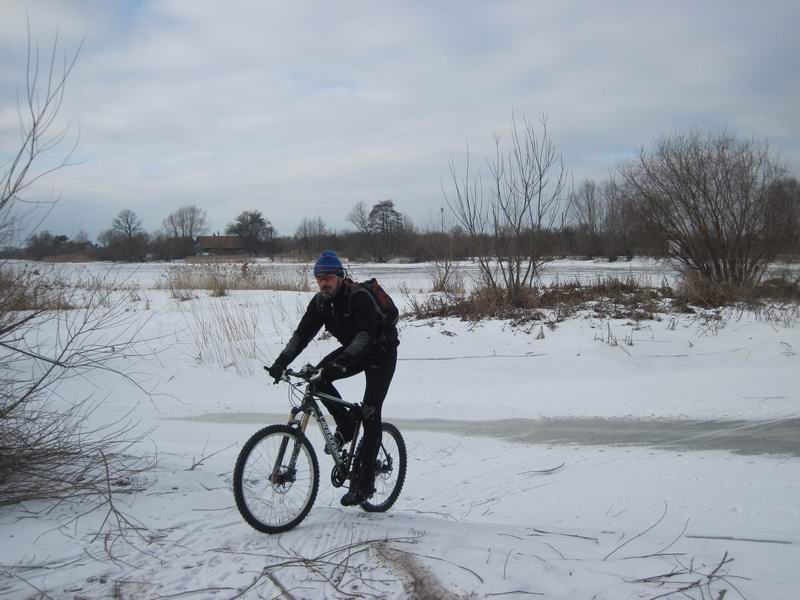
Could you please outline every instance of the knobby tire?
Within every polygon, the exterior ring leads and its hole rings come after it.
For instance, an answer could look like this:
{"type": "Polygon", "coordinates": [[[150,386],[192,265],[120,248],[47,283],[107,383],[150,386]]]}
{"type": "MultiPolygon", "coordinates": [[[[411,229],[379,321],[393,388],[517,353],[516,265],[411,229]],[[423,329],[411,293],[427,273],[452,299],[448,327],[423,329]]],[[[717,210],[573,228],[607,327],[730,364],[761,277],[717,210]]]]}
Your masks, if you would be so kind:
{"type": "Polygon", "coordinates": [[[298,525],[308,514],[315,501],[319,485],[319,466],[315,452],[307,437],[294,428],[287,425],[270,425],[255,433],[244,445],[236,462],[233,480],[233,489],[237,508],[246,522],[260,532],[271,534],[287,531],[298,525]],[[271,477],[281,447],[286,448],[279,469],[286,469],[293,450],[299,443],[299,450],[296,467],[302,479],[293,480],[289,478],[284,482],[277,483],[271,477]],[[299,500],[289,502],[289,496],[295,490],[300,496],[299,500]],[[275,506],[285,510],[282,517],[270,515],[276,511],[275,506]],[[272,445],[277,445],[273,452],[272,445]]]}
{"type": "Polygon", "coordinates": [[[367,512],[385,512],[394,504],[402,490],[406,474],[407,464],[407,456],[406,447],[402,436],[397,427],[389,423],[383,422],[382,427],[381,445],[379,450],[377,459],[385,464],[386,452],[392,454],[392,473],[377,473],[375,479],[376,494],[371,498],[360,505],[367,512]],[[386,486],[391,484],[391,490],[386,486]],[[385,484],[382,490],[381,484],[385,484]]]}

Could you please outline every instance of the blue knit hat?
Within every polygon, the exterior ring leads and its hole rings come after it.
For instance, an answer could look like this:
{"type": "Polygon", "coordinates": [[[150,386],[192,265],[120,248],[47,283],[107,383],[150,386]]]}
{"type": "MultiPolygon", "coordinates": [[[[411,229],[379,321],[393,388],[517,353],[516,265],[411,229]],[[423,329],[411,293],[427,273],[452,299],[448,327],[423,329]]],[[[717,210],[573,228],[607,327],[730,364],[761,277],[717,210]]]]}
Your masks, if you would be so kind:
{"type": "Polygon", "coordinates": [[[314,265],[314,275],[330,273],[335,273],[337,276],[344,277],[344,269],[340,260],[334,251],[330,250],[324,250],[314,265]]]}

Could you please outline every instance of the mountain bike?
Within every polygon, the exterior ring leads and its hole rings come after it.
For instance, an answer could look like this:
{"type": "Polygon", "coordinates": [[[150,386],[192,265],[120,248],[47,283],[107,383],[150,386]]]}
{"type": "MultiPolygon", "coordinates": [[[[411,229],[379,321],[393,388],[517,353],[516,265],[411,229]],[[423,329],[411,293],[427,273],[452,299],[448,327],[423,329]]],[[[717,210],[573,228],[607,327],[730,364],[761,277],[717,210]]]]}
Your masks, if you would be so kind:
{"type": "MultiPolygon", "coordinates": [[[[243,446],[235,465],[233,487],[237,507],[245,521],[258,531],[271,534],[286,531],[296,526],[308,515],[318,492],[320,471],[316,453],[305,432],[311,417],[317,422],[327,449],[334,462],[330,477],[332,485],[338,489],[357,479],[356,467],[361,449],[361,427],[364,417],[361,403],[350,403],[319,391],[319,371],[306,364],[300,371],[286,370],[282,378],[290,387],[291,411],[286,425],[270,425],[255,433],[243,446]],[[350,411],[356,422],[353,440],[341,448],[328,426],[318,402],[323,399],[342,405],[350,411]]],[[[359,506],[367,512],[384,512],[394,504],[400,494],[406,474],[407,459],[405,443],[399,430],[392,424],[383,422],[380,446],[375,464],[375,493],[359,506]]]]}

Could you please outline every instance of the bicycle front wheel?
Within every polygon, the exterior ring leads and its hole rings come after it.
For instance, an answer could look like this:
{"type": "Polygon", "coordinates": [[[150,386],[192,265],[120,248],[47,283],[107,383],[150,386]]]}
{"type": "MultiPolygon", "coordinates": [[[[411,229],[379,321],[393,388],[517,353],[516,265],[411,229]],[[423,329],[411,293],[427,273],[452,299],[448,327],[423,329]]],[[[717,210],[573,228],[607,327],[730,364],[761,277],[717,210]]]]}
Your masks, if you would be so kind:
{"type": "Polygon", "coordinates": [[[406,476],[406,447],[400,431],[392,424],[383,422],[381,442],[376,461],[375,467],[376,471],[374,485],[376,490],[372,497],[361,505],[362,509],[368,512],[385,512],[395,503],[401,491],[406,476]]]}
{"type": "Polygon", "coordinates": [[[258,531],[273,534],[289,530],[299,524],[308,514],[316,498],[319,482],[319,467],[315,453],[308,439],[296,429],[286,425],[271,425],[257,432],[243,446],[236,463],[233,481],[233,489],[237,507],[245,521],[258,531]]]}

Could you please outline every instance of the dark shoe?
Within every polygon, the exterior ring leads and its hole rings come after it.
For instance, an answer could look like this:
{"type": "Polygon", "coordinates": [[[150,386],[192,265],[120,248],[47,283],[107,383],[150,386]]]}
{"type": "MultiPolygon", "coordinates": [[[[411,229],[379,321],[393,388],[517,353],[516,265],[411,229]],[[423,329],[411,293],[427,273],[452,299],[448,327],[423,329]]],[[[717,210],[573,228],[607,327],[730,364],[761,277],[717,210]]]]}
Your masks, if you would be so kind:
{"type": "Polygon", "coordinates": [[[372,486],[362,488],[361,494],[364,496],[366,500],[370,499],[374,494],[376,491],[374,485],[370,485],[372,486]]]}
{"type": "Polygon", "coordinates": [[[351,489],[341,498],[340,503],[344,506],[352,506],[361,504],[369,498],[359,489],[351,489]]]}
{"type": "MultiPolygon", "coordinates": [[[[335,441],[337,445],[337,450],[341,450],[345,443],[343,435],[337,430],[333,436],[335,441]]],[[[327,443],[324,448],[324,453],[330,456],[331,452],[327,443]]]]}

